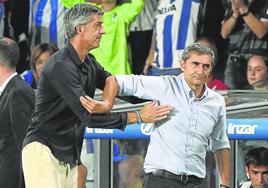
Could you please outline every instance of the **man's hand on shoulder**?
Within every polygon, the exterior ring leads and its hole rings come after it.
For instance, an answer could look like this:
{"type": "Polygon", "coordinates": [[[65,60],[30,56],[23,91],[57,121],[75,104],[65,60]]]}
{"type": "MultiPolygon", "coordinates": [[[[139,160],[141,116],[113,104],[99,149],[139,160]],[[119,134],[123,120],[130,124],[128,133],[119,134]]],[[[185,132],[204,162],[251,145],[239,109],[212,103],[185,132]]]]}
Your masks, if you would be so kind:
{"type": "Polygon", "coordinates": [[[113,104],[108,101],[101,101],[95,100],[88,96],[83,97],[82,95],[80,98],[80,101],[82,105],[88,112],[93,113],[104,113],[108,112],[112,109],[113,105],[113,104]]]}

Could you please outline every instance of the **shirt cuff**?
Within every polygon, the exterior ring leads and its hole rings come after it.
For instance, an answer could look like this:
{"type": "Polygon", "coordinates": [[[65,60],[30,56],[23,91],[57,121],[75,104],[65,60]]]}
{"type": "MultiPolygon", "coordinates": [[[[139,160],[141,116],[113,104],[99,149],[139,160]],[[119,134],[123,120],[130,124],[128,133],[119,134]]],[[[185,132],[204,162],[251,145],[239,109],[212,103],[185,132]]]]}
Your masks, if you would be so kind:
{"type": "Polygon", "coordinates": [[[211,141],[212,147],[212,151],[214,154],[217,150],[224,149],[230,149],[230,145],[228,140],[228,142],[224,141],[217,141],[213,140],[211,141]]]}

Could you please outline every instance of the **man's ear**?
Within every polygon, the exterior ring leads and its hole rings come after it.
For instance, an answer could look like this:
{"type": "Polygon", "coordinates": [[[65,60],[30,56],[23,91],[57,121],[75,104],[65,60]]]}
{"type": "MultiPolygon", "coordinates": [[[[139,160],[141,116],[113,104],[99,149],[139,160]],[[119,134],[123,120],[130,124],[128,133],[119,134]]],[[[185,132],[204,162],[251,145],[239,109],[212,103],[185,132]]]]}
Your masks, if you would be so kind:
{"type": "Polygon", "coordinates": [[[182,59],[180,62],[181,70],[184,71],[185,67],[185,63],[182,59]]]}
{"type": "Polygon", "coordinates": [[[83,29],[81,25],[77,25],[75,28],[76,32],[76,34],[80,34],[81,33],[83,29]]]}
{"type": "Polygon", "coordinates": [[[249,170],[247,166],[245,168],[246,175],[248,179],[250,179],[249,176],[249,170]]]}

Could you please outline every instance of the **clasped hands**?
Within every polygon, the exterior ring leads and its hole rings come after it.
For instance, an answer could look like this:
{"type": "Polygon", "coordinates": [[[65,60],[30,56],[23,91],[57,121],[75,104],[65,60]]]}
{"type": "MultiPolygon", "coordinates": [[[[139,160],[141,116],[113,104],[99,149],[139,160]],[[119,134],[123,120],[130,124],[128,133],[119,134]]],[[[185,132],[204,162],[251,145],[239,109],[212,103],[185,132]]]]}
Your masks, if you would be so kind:
{"type": "Polygon", "coordinates": [[[247,11],[248,13],[248,8],[244,1],[245,0],[232,0],[232,9],[234,14],[236,14],[233,16],[238,17],[240,15],[242,15],[246,13],[247,11]]]}
{"type": "MultiPolygon", "coordinates": [[[[170,105],[158,105],[157,106],[156,101],[152,101],[142,107],[139,111],[142,122],[149,123],[157,122],[166,119],[172,108],[170,105]]],[[[93,113],[105,113],[110,112],[113,106],[112,102],[106,101],[100,101],[93,99],[88,96],[84,96],[86,97],[80,96],[80,101],[82,105],[88,112],[93,113]]]]}

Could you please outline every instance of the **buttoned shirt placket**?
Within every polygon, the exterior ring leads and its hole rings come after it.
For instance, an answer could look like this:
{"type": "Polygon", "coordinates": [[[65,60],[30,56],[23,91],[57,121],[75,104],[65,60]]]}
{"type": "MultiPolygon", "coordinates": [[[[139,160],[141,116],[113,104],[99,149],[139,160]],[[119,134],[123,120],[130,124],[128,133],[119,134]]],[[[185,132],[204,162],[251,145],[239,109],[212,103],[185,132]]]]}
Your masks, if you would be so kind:
{"type": "Polygon", "coordinates": [[[191,157],[190,157],[193,145],[193,142],[196,131],[196,127],[198,118],[198,101],[199,101],[195,96],[194,92],[192,90],[189,92],[189,96],[190,112],[188,119],[188,128],[186,131],[186,136],[185,151],[186,155],[185,166],[187,173],[190,172],[191,161],[191,157]]]}

